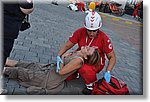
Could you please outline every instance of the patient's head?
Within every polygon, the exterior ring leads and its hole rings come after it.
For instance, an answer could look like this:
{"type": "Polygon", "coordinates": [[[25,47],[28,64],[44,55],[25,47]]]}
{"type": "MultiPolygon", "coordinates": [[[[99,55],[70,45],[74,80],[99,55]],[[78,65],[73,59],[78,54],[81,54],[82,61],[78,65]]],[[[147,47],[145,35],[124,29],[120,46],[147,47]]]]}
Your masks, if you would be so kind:
{"type": "Polygon", "coordinates": [[[96,47],[83,46],[82,48],[81,46],[81,52],[85,54],[87,56],[87,60],[86,58],[85,62],[91,65],[98,66],[100,62],[100,56],[98,51],[96,47]]]}

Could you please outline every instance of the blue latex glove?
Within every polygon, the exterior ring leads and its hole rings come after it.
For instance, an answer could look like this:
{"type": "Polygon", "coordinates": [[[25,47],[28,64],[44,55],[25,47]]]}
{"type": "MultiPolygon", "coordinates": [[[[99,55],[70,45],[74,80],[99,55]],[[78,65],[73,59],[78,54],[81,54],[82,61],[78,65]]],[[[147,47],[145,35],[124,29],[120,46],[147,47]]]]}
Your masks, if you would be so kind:
{"type": "Polygon", "coordinates": [[[61,60],[60,56],[57,56],[56,61],[57,59],[57,65],[56,70],[57,74],[60,69],[60,63],[63,63],[62,58],[61,60]]]}
{"type": "Polygon", "coordinates": [[[107,71],[106,73],[105,71],[104,78],[108,84],[110,81],[111,76],[110,71],[107,71]]]}

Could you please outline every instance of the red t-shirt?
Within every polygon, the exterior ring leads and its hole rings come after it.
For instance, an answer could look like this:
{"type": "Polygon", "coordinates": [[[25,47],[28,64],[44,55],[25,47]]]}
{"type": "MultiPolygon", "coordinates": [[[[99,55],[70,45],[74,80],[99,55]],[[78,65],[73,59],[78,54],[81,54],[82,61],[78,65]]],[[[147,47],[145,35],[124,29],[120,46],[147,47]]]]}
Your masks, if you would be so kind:
{"type": "Polygon", "coordinates": [[[98,50],[101,57],[101,65],[104,65],[105,63],[105,54],[111,53],[110,52],[114,49],[113,48],[111,41],[105,33],[99,30],[98,34],[97,35],[93,40],[92,43],[91,40],[93,39],[89,38],[88,39],[86,43],[86,39],[87,35],[86,32],[86,28],[80,28],[76,30],[72,35],[72,36],[69,37],[69,39],[72,43],[77,44],[78,44],[78,49],[76,50],[80,50],[82,46],[88,45],[87,46],[89,45],[90,41],[91,43],[90,46],[94,46],[98,47],[98,50]]]}

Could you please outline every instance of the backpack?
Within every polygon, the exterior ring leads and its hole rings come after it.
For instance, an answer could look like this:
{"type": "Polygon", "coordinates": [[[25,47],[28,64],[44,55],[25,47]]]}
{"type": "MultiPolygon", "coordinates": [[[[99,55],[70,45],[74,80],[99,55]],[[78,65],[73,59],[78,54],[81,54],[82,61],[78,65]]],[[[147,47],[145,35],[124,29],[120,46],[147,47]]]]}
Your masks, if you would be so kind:
{"type": "Polygon", "coordinates": [[[126,84],[122,81],[117,79],[116,77],[112,76],[111,77],[110,83],[107,83],[104,78],[99,79],[94,85],[93,87],[92,94],[93,95],[129,95],[129,91],[126,84]]]}

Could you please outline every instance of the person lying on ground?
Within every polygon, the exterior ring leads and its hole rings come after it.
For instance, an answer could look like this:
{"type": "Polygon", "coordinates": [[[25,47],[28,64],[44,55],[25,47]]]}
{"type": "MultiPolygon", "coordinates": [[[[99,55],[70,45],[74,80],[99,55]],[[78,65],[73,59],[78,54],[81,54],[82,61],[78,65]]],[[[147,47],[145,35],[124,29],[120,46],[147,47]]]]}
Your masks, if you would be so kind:
{"type": "Polygon", "coordinates": [[[37,63],[28,63],[15,61],[9,60],[6,62],[7,66],[11,66],[9,67],[5,67],[3,73],[9,77],[10,78],[14,78],[18,80],[22,86],[28,87],[27,88],[27,93],[30,94],[58,94],[65,86],[65,79],[72,74],[84,64],[85,62],[92,66],[98,66],[100,61],[100,56],[96,48],[95,47],[91,47],[85,46],[81,48],[81,50],[69,53],[68,52],[63,54],[61,57],[64,63],[62,64],[61,62],[60,67],[60,69],[57,74],[56,69],[56,64],[52,64],[51,63],[50,68],[46,65],[42,65],[37,63]],[[84,56],[87,56],[87,59],[84,58],[84,56]]]}

